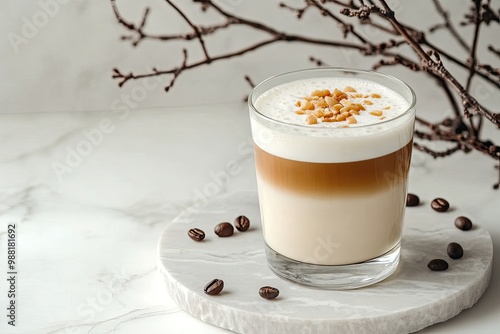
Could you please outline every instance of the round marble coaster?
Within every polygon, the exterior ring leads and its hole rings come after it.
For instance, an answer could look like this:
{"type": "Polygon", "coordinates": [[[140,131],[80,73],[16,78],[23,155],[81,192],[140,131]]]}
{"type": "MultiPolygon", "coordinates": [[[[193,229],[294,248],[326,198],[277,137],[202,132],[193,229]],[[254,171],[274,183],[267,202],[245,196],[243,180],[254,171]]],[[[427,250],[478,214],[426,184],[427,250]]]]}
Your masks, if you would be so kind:
{"type": "Polygon", "coordinates": [[[413,332],[453,317],[463,310],[472,306],[484,292],[490,281],[493,251],[492,241],[488,232],[478,227],[466,232],[454,227],[452,215],[436,213],[428,207],[407,208],[401,259],[398,269],[390,278],[372,286],[355,290],[342,291],[320,290],[306,287],[280,279],[266,265],[256,191],[244,191],[225,195],[188,209],[180,215],[166,228],[159,242],[159,268],[165,279],[169,293],[182,309],[202,320],[217,326],[241,333],[349,333],[396,333],[413,332]],[[219,238],[213,232],[214,225],[223,221],[232,222],[235,217],[242,214],[250,218],[252,227],[246,232],[237,232],[229,238],[219,238]],[[203,292],[204,285],[214,278],[223,279],[226,288],[218,295],[210,297],[203,292]],[[446,252],[447,244],[453,241],[460,243],[464,250],[464,257],[457,260],[449,259],[446,252]],[[448,271],[434,272],[429,270],[426,263],[433,258],[445,258],[450,265],[448,271]],[[279,297],[273,300],[262,299],[258,293],[259,288],[266,285],[277,287],[280,291],[279,297]],[[203,242],[196,242],[187,237],[187,230],[195,227],[203,229],[207,235],[203,242]]]}

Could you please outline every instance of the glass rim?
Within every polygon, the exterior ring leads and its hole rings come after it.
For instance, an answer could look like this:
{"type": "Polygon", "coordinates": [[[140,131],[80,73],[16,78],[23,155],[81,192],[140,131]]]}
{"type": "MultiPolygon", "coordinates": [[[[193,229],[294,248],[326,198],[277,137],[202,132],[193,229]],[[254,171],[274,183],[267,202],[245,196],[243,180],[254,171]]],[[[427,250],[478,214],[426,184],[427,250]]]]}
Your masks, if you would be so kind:
{"type": "Polygon", "coordinates": [[[350,131],[390,123],[405,117],[415,109],[416,103],[416,95],[412,88],[402,80],[389,74],[382,73],[372,70],[352,69],[352,68],[329,66],[319,66],[321,67],[303,69],[290,71],[271,76],[258,84],[251,90],[248,96],[248,106],[256,115],[270,122],[292,128],[305,129],[319,131],[330,131],[335,130],[350,131]],[[351,127],[313,127],[310,125],[295,124],[275,119],[260,112],[253,103],[253,98],[257,90],[264,85],[272,81],[282,77],[299,73],[307,72],[326,71],[324,70],[342,72],[374,75],[389,80],[398,84],[408,90],[411,96],[410,104],[406,110],[396,117],[381,121],[376,123],[360,125],[351,127]]]}

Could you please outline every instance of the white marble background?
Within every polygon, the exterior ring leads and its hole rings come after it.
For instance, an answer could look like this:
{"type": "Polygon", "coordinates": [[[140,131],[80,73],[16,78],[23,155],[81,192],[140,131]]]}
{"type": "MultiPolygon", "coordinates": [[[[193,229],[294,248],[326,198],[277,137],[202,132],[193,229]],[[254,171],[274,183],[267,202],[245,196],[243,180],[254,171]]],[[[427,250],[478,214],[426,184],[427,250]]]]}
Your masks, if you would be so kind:
{"type": "MultiPolygon", "coordinates": [[[[5,236],[6,224],[13,222],[19,225],[18,328],[8,326],[0,313],[0,333],[221,333],[219,329],[207,325],[182,312],[168,297],[156,268],[156,244],[162,231],[171,219],[194,202],[230,190],[255,188],[253,160],[245,105],[240,101],[249,89],[242,76],[249,73],[256,82],[282,71],[311,66],[307,59],[313,54],[333,65],[367,68],[375,61],[348,51],[289,44],[278,44],[242,57],[188,72],[181,76],[169,94],[153,89],[127,113],[109,112],[110,107],[143,83],[133,81],[120,90],[111,78],[111,68],[116,66],[124,70],[146,70],[153,65],[166,67],[178,64],[183,43],[165,44],[145,41],[137,50],[118,38],[126,31],[115,22],[108,0],[59,1],[58,11],[23,44],[13,47],[8,37],[22,34],[23,27],[51,1],[5,0],[0,4],[0,172],[0,302],[5,301],[5,236]],[[227,178],[216,176],[224,174],[236,162],[236,173],[227,178]],[[86,154],[75,157],[73,152],[78,149],[86,154]]],[[[411,188],[429,201],[438,192],[457,206],[455,213],[468,214],[491,233],[496,254],[500,244],[500,226],[498,222],[499,193],[490,189],[496,177],[492,162],[479,154],[459,155],[448,159],[435,161],[417,154],[415,160],[419,166],[412,173],[411,188]]],[[[492,282],[485,295],[474,308],[443,324],[424,330],[429,333],[494,333],[500,312],[497,296],[500,290],[498,260],[494,259],[492,282]]],[[[220,0],[226,7],[251,18],[273,21],[274,26],[312,34],[336,34],[334,25],[320,26],[317,14],[308,15],[302,23],[292,20],[290,14],[277,9],[277,1],[220,0]]],[[[188,31],[162,0],[117,0],[127,19],[138,21],[145,5],[153,7],[149,27],[154,31],[188,31]]],[[[419,113],[429,118],[440,118],[449,108],[433,86],[419,75],[402,69],[392,68],[384,71],[400,76],[414,87],[419,97],[419,113]]],[[[421,2],[403,1],[398,8],[398,16],[415,26],[440,19],[421,2]]],[[[209,43],[214,52],[237,47],[248,38],[258,37],[242,31],[227,32],[209,43]]],[[[431,37],[463,57],[462,52],[443,31],[431,37]]],[[[488,44],[498,44],[498,30],[483,35],[481,50],[488,44]]],[[[464,10],[469,1],[461,0],[450,5],[454,17],[464,10]]],[[[500,101],[498,94],[485,94],[485,105],[494,108],[500,101]]],[[[182,6],[192,17],[203,18],[186,0],[182,6]]],[[[481,52],[481,61],[493,61],[489,54],[481,52]]],[[[488,134],[500,143],[499,133],[490,130],[488,134]]],[[[474,84],[480,92],[488,92],[488,86],[474,84]]],[[[198,46],[188,44],[194,59],[198,46]]]]}

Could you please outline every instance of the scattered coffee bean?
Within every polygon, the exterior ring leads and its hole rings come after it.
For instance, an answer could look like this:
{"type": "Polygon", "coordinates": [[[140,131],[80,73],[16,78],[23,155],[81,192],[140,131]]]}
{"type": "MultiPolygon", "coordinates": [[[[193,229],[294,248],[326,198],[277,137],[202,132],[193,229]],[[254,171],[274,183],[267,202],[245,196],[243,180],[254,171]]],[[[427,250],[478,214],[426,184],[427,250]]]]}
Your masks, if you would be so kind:
{"type": "Polygon", "coordinates": [[[279,291],[277,288],[269,286],[264,286],[259,289],[259,294],[262,298],[269,299],[273,299],[279,296],[279,291]]]}
{"type": "Polygon", "coordinates": [[[227,222],[224,222],[217,224],[214,229],[215,234],[219,236],[220,237],[228,237],[232,235],[233,235],[234,229],[233,225],[227,222]]]}
{"type": "Polygon", "coordinates": [[[460,216],[455,219],[455,226],[461,230],[466,231],[471,229],[473,224],[469,218],[462,216],[460,216]]]}
{"type": "Polygon", "coordinates": [[[205,238],[205,234],[203,230],[196,228],[192,228],[194,229],[190,229],[188,232],[189,237],[195,241],[201,241],[205,238]]]}
{"type": "Polygon", "coordinates": [[[208,283],[204,288],[204,292],[209,295],[216,295],[220,293],[223,289],[224,288],[224,284],[223,280],[218,279],[214,279],[208,283]]]}
{"type": "Polygon", "coordinates": [[[455,242],[453,242],[449,244],[447,248],[447,252],[450,258],[454,259],[458,259],[462,257],[464,252],[463,253],[463,249],[461,245],[455,242]]]}
{"type": "Polygon", "coordinates": [[[250,221],[246,216],[242,215],[237,217],[236,217],[234,221],[234,224],[237,230],[243,232],[248,230],[250,226],[250,221]]]}
{"type": "Polygon", "coordinates": [[[448,264],[445,260],[441,259],[434,259],[430,261],[429,262],[427,266],[430,269],[433,271],[443,271],[448,269],[448,264]]]}
{"type": "Polygon", "coordinates": [[[448,210],[450,206],[449,203],[449,202],[442,198],[435,198],[431,203],[431,207],[436,211],[440,212],[444,212],[448,210]]]}
{"type": "Polygon", "coordinates": [[[414,194],[408,192],[406,200],[406,205],[407,207],[411,207],[418,206],[420,202],[420,200],[418,196],[414,194]]]}

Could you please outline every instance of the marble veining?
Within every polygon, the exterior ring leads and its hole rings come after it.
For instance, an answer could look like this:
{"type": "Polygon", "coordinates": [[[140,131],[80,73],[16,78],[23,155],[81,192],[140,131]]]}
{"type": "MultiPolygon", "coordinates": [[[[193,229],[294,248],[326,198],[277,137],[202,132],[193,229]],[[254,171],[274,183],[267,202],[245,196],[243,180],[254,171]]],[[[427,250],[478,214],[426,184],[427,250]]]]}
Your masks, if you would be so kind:
{"type": "MultiPolygon", "coordinates": [[[[49,113],[0,115],[0,147],[0,267],[5,268],[6,224],[15,223],[19,225],[19,323],[15,329],[0,320],[0,334],[26,334],[55,333],[59,334],[140,333],[187,333],[220,334],[228,331],[202,321],[183,311],[168,293],[162,274],[157,272],[157,244],[163,232],[173,219],[183,213],[176,222],[191,223],[199,213],[189,208],[242,189],[255,189],[255,172],[246,105],[239,103],[178,108],[140,109],[131,111],[126,120],[120,120],[110,111],[95,112],[49,113]],[[65,162],[69,147],[74,149],[86,139],[84,132],[93,131],[102,119],[113,119],[115,126],[72,171],[58,178],[52,167],[53,162],[65,162]]],[[[495,248],[500,230],[496,220],[498,193],[489,188],[495,172],[479,155],[459,155],[443,160],[433,160],[416,152],[410,179],[410,189],[420,195],[423,206],[407,211],[413,228],[423,233],[432,231],[436,238],[449,235],[441,232],[441,225],[450,225],[457,215],[468,215],[480,229],[491,232],[495,248]],[[453,211],[437,215],[427,206],[436,195],[450,200],[453,211]],[[430,223],[420,226],[417,221],[430,223]]],[[[423,333],[469,333],[477,328],[486,333],[495,333],[499,309],[496,294],[499,284],[492,280],[487,291],[474,306],[448,321],[423,329],[423,333]]],[[[225,241],[236,242],[234,249],[242,268],[263,265],[265,259],[260,249],[246,249],[246,237],[260,234],[261,230],[256,226],[247,233],[225,241]]],[[[261,286],[250,285],[250,300],[235,294],[232,286],[225,292],[233,305],[249,308],[244,317],[251,320],[262,307],[262,301],[255,291],[261,286]]],[[[293,316],[293,312],[277,303],[270,303],[267,313],[287,317],[282,328],[318,323],[319,319],[311,319],[308,324],[293,316]]],[[[221,249],[210,253],[205,265],[215,262],[232,272],[235,267],[221,249]]],[[[289,285],[287,294],[290,303],[299,307],[312,302],[315,298],[295,294],[302,288],[289,285]]],[[[250,278],[279,283],[272,273],[255,271],[238,284],[248,284],[250,278]]],[[[380,299],[375,312],[384,313],[389,302],[404,305],[406,297],[380,299]]],[[[321,304],[341,312],[345,301],[341,294],[321,304]]],[[[222,206],[211,211],[217,218],[232,220],[225,213],[231,206],[222,206]]],[[[399,282],[411,289],[419,288],[413,278],[400,275],[399,282]]],[[[352,316],[361,315],[369,309],[364,303],[356,303],[352,316]]],[[[430,290],[411,295],[416,302],[425,300],[430,290]]],[[[0,279],[0,300],[5,300],[6,280],[0,279]]],[[[388,283],[385,288],[388,293],[397,294],[399,290],[388,283]]],[[[365,290],[366,295],[379,300],[379,294],[365,290]]],[[[414,254],[418,261],[426,264],[426,256],[414,254]]],[[[441,286],[438,281],[433,288],[433,293],[439,293],[441,286]]],[[[483,287],[478,284],[472,295],[477,295],[483,287]]],[[[184,248],[193,254],[202,250],[184,248]]],[[[479,262],[475,266],[480,270],[486,264],[479,262]]],[[[442,309],[443,318],[452,317],[442,309]]],[[[493,267],[494,275],[498,270],[497,261],[493,267]]],[[[217,245],[216,239],[205,245],[217,245]]],[[[241,211],[235,206],[234,217],[241,211]]],[[[213,278],[211,273],[201,280],[213,278]]],[[[470,243],[470,250],[478,246],[470,243]]]]}
{"type": "Polygon", "coordinates": [[[159,244],[159,267],[164,276],[169,293],[182,309],[207,322],[241,333],[287,333],[291,332],[312,333],[332,332],[347,333],[391,333],[414,332],[438,322],[445,321],[476,303],[488,286],[491,274],[493,250],[491,238],[488,232],[480,228],[464,232],[449,224],[440,223],[439,214],[422,207],[407,211],[400,266],[394,275],[382,282],[370,287],[347,291],[326,291],[304,287],[278,278],[267,268],[263,246],[256,191],[241,191],[226,194],[196,206],[177,217],[165,231],[159,244]],[[214,225],[221,221],[230,221],[240,214],[248,215],[252,223],[252,229],[243,233],[237,232],[230,238],[218,238],[212,231],[214,225]],[[213,278],[223,279],[226,285],[221,295],[209,296],[203,294],[203,286],[213,278]],[[458,242],[464,247],[465,256],[458,260],[448,259],[445,248],[451,239],[458,242]],[[259,286],[270,285],[280,288],[281,294],[275,301],[262,300],[257,293],[259,286]],[[427,262],[435,257],[446,258],[451,267],[445,272],[432,272],[427,267],[427,262]],[[196,227],[203,229],[207,236],[203,242],[194,242],[187,235],[187,230],[196,227]],[[426,219],[419,219],[412,213],[424,213],[426,219]]]}

